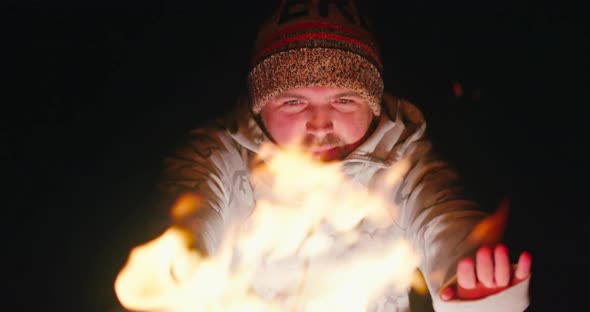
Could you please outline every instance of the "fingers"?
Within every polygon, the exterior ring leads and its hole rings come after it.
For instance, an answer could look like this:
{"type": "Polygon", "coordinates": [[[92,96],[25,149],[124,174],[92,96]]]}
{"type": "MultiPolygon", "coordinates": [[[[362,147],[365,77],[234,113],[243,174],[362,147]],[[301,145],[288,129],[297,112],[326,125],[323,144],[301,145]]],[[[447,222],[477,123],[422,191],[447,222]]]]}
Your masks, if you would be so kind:
{"type": "Polygon", "coordinates": [[[531,269],[532,261],[532,257],[529,252],[525,251],[521,253],[521,254],[518,261],[517,267],[515,271],[515,283],[523,280],[529,277],[531,269]]]}
{"type": "Polygon", "coordinates": [[[476,284],[475,266],[472,257],[468,257],[463,259],[458,263],[457,272],[457,282],[460,287],[467,289],[471,289],[475,288],[476,284]]]}
{"type": "Polygon", "coordinates": [[[502,244],[497,244],[494,249],[494,262],[495,266],[494,273],[494,277],[497,287],[503,287],[508,286],[510,281],[511,271],[511,266],[509,256],[508,248],[502,244]]]}
{"type": "Polygon", "coordinates": [[[494,285],[494,264],[493,255],[491,247],[487,246],[484,246],[479,248],[476,254],[476,272],[477,278],[485,287],[492,288],[494,285]]]}
{"type": "Polygon", "coordinates": [[[452,287],[447,287],[441,291],[440,296],[442,300],[447,301],[455,299],[456,295],[455,292],[452,287]]]}
{"type": "Polygon", "coordinates": [[[498,244],[495,246],[483,246],[478,249],[474,258],[470,257],[463,258],[457,265],[457,288],[451,287],[445,288],[440,293],[441,300],[452,300],[456,298],[465,299],[470,299],[481,298],[498,292],[529,277],[531,270],[532,257],[527,251],[521,253],[515,271],[510,261],[508,248],[503,244],[498,244]],[[511,284],[511,276],[513,276],[511,284]]]}

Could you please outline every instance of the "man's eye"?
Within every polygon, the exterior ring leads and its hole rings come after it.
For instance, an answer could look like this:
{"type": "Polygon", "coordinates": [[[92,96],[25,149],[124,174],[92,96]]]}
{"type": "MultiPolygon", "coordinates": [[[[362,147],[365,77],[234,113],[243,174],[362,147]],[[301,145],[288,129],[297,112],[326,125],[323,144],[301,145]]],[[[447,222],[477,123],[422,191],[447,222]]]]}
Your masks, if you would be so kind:
{"type": "Polygon", "coordinates": [[[340,104],[345,104],[353,102],[351,99],[342,98],[338,98],[340,99],[337,99],[337,103],[340,104]]]}
{"type": "Polygon", "coordinates": [[[280,107],[281,110],[285,112],[294,113],[302,111],[307,107],[306,102],[299,99],[294,99],[290,100],[283,101],[280,107]]]}

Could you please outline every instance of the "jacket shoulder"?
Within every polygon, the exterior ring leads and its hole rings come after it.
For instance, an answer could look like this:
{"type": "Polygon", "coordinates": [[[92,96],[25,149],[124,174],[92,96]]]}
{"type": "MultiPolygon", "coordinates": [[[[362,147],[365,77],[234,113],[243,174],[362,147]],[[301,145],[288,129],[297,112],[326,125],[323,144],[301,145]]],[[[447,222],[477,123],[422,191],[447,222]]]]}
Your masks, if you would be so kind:
{"type": "Polygon", "coordinates": [[[383,97],[383,109],[385,114],[387,114],[390,119],[394,121],[399,118],[406,124],[417,126],[420,126],[425,123],[424,115],[420,109],[416,105],[405,99],[398,97],[386,92],[383,97]]]}

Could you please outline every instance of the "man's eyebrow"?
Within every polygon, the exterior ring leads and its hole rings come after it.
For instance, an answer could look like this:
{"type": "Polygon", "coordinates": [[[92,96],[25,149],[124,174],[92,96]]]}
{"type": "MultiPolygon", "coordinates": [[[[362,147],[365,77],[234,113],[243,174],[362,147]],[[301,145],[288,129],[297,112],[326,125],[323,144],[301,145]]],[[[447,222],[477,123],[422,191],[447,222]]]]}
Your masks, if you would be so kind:
{"type": "Polygon", "coordinates": [[[279,100],[287,98],[291,98],[306,99],[306,97],[299,94],[294,93],[284,92],[274,97],[273,100],[279,100]]]}
{"type": "Polygon", "coordinates": [[[335,94],[333,97],[335,98],[346,97],[360,97],[360,94],[354,91],[346,91],[344,92],[335,94]]]}

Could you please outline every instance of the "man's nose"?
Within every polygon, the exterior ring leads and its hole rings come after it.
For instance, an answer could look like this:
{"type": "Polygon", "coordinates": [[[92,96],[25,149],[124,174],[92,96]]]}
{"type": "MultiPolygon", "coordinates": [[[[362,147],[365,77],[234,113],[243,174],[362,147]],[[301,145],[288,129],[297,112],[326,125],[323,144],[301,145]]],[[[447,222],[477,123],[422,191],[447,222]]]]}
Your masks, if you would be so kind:
{"type": "Polygon", "coordinates": [[[310,115],[306,124],[306,129],[308,132],[319,136],[324,135],[333,131],[333,125],[329,108],[325,107],[318,107],[309,111],[310,115]]]}

